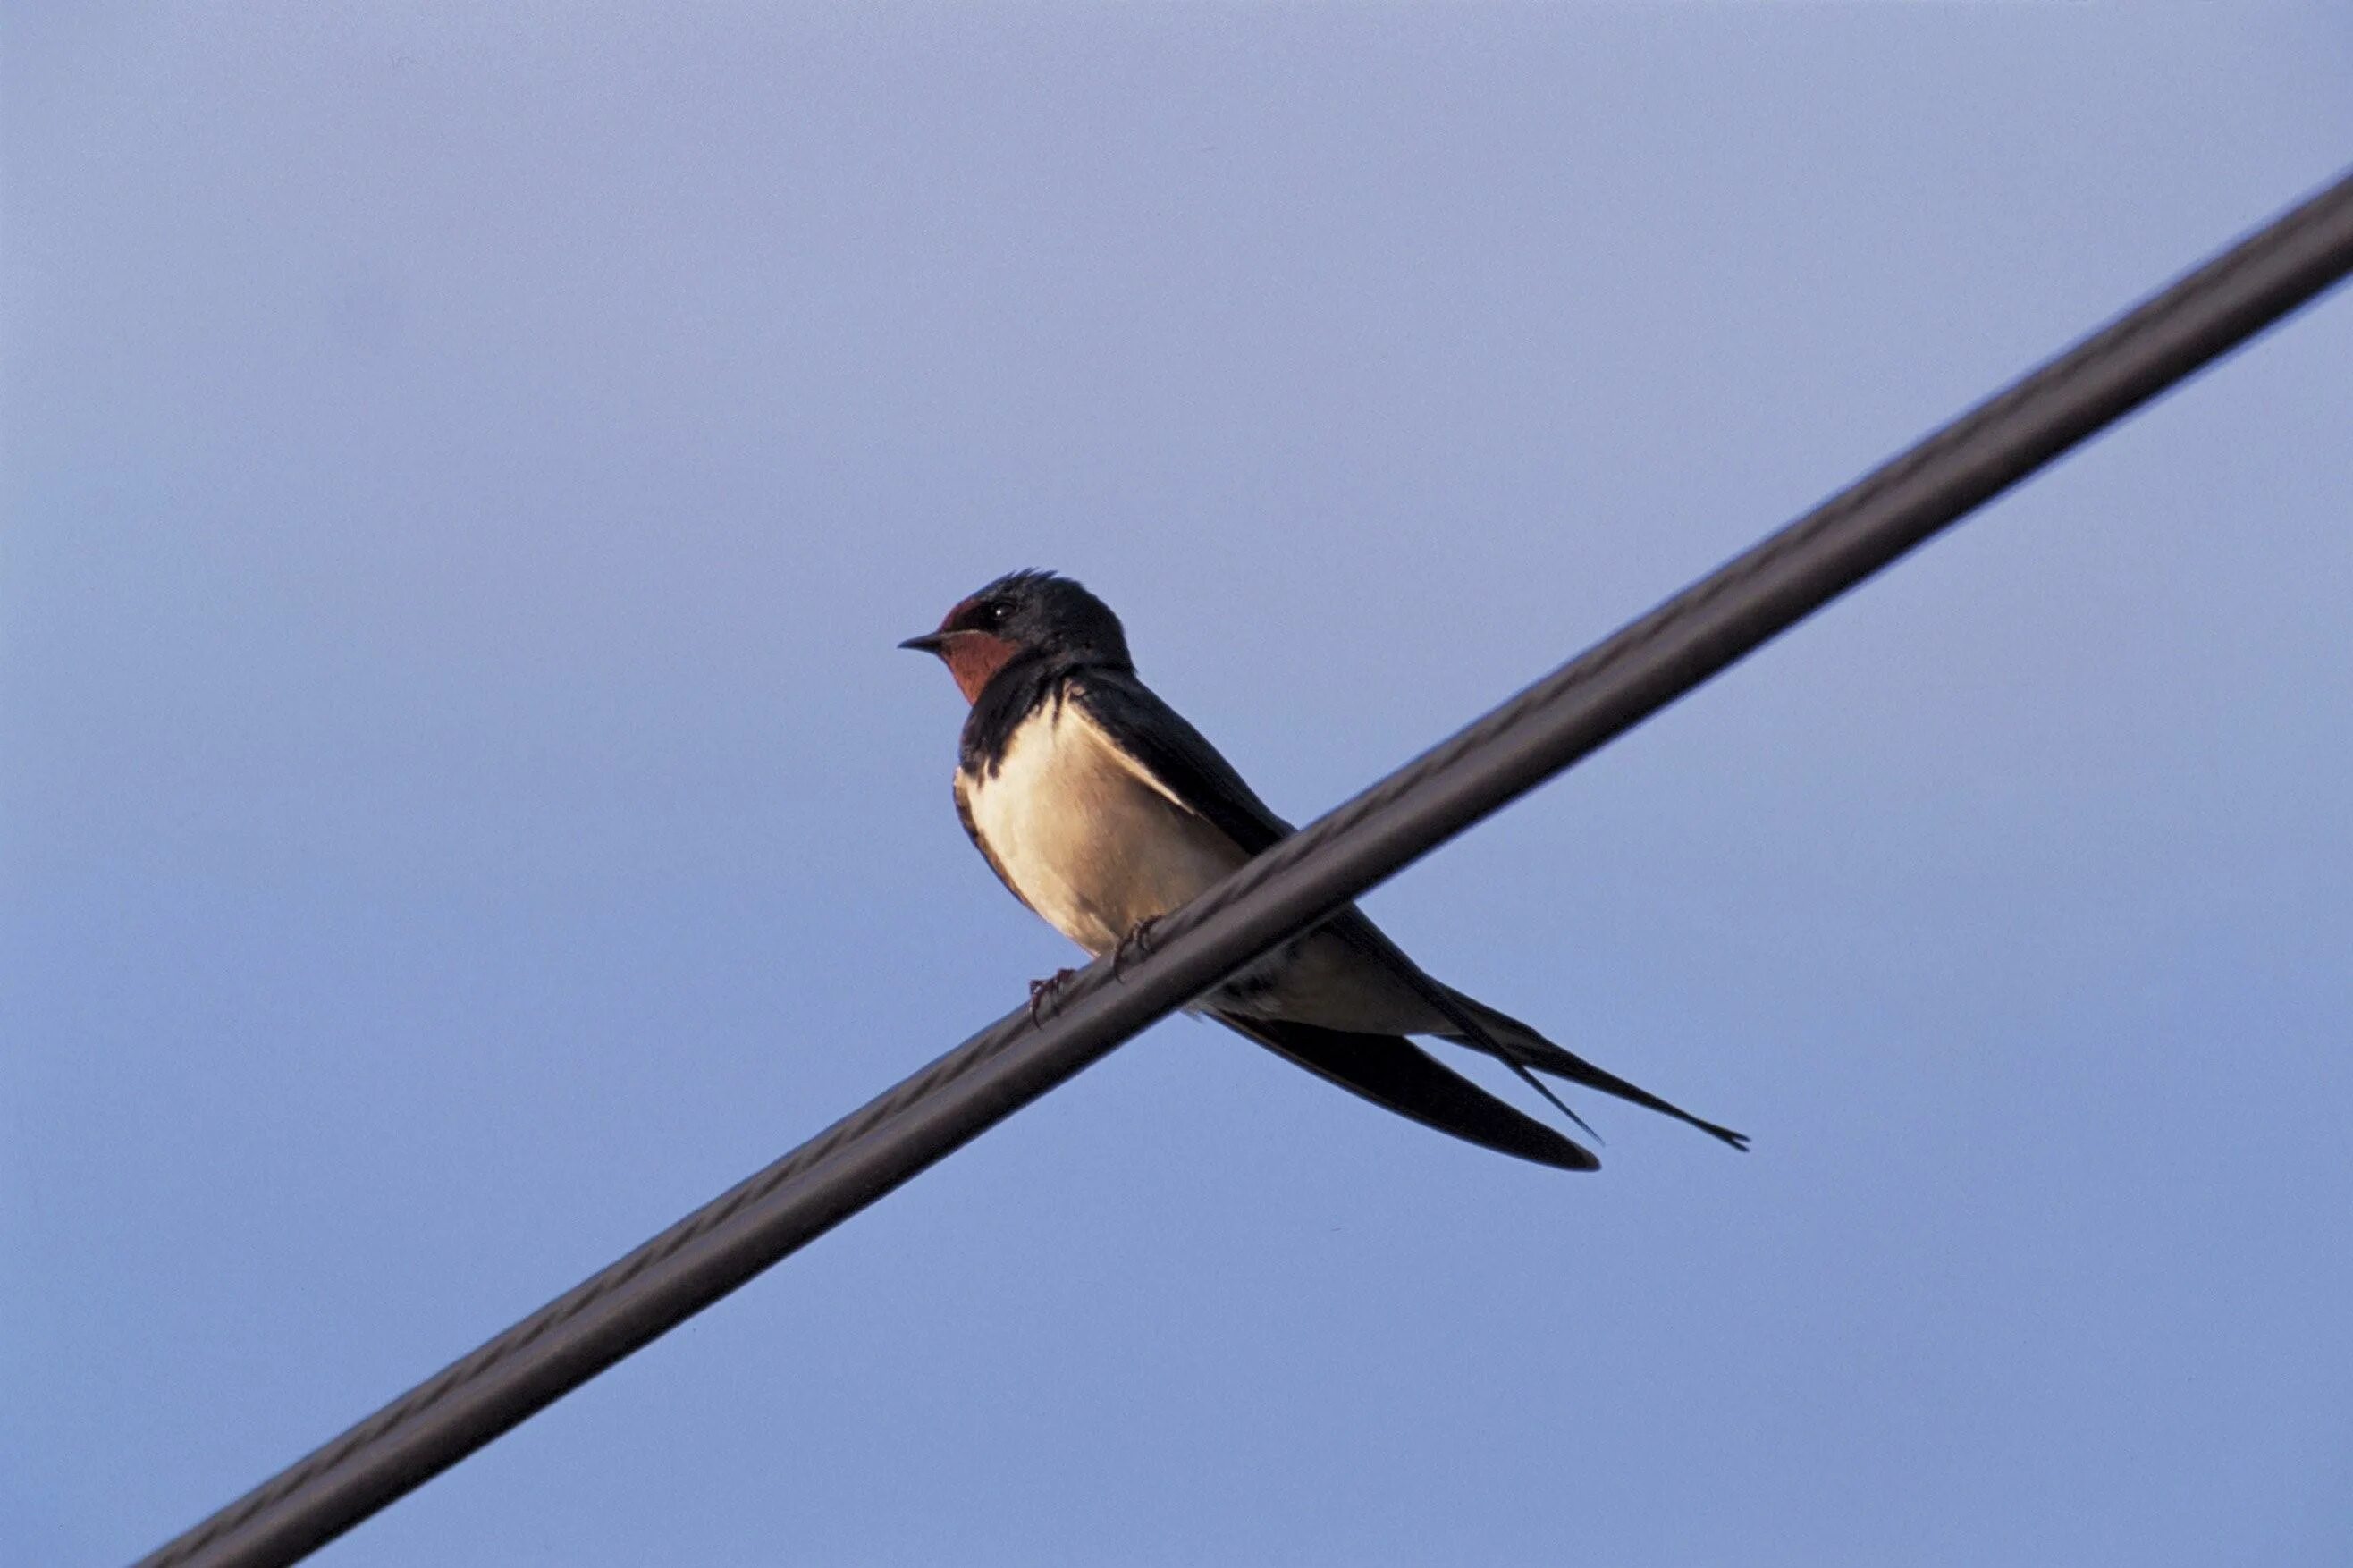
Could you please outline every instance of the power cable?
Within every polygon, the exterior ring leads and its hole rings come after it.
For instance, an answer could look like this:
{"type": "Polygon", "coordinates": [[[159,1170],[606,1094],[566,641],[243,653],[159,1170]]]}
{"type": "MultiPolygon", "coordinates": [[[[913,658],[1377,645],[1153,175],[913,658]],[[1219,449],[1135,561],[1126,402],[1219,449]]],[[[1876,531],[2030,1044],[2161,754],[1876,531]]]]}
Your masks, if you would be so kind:
{"type": "Polygon", "coordinates": [[[1248,865],[1156,927],[1151,953],[1113,978],[1107,960],[1082,973],[1042,1026],[1020,1008],[150,1555],[138,1568],[269,1568],[296,1562],[733,1289],[1097,1060],[1129,1037],[1662,708],[2043,465],[2285,316],[2353,270],[2353,176],[2348,174],[1248,865]]]}

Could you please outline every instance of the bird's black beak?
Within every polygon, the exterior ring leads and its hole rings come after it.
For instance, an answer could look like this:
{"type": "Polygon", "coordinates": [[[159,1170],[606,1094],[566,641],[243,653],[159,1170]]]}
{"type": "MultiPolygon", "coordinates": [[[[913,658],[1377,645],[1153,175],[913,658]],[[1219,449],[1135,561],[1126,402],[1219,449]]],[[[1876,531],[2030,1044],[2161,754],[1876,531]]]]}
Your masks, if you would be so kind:
{"type": "Polygon", "coordinates": [[[897,645],[900,648],[938,654],[946,643],[950,634],[943,632],[934,632],[909,638],[897,645]]]}

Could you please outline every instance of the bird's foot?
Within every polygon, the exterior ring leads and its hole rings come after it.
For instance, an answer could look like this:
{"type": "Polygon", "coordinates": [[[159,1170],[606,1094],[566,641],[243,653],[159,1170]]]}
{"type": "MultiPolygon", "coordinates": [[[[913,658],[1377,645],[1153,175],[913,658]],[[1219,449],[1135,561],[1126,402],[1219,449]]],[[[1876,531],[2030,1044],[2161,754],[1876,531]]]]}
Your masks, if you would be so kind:
{"type": "Polygon", "coordinates": [[[1048,979],[1032,981],[1029,985],[1030,1002],[1030,1015],[1034,1025],[1042,1025],[1045,1015],[1050,1006],[1058,1005],[1060,991],[1078,973],[1074,969],[1063,968],[1048,979]]]}
{"type": "Polygon", "coordinates": [[[1147,957],[1153,950],[1153,933],[1160,917],[1155,916],[1140,921],[1123,936],[1115,946],[1113,956],[1114,978],[1120,977],[1126,964],[1133,961],[1147,957]]]}

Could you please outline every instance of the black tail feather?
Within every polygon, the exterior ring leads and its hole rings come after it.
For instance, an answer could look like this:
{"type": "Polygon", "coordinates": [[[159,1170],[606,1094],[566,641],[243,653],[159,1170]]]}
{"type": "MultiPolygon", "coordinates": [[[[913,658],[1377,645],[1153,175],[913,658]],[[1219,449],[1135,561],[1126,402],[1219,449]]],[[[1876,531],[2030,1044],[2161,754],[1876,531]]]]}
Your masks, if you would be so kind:
{"type": "Polygon", "coordinates": [[[1698,1117],[1557,1046],[1524,1023],[1454,991],[1451,995],[1483,1026],[1479,1033],[1449,1033],[1439,1037],[1514,1061],[1519,1065],[1599,1090],[1678,1120],[1715,1137],[1736,1150],[1746,1152],[1749,1141],[1745,1134],[1698,1117]]]}

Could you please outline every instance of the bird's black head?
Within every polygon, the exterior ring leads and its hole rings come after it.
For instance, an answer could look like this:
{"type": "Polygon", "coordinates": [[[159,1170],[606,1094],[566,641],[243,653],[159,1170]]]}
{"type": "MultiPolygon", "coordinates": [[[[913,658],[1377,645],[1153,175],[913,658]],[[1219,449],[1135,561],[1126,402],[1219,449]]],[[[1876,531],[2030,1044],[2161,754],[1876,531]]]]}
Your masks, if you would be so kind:
{"type": "Polygon", "coordinates": [[[952,607],[935,632],[905,640],[900,647],[935,653],[945,662],[967,700],[975,700],[997,672],[1023,654],[1036,654],[1078,665],[1105,666],[1124,670],[1133,668],[1121,623],[1110,608],[1078,583],[1044,571],[1024,570],[999,578],[952,607]]]}

